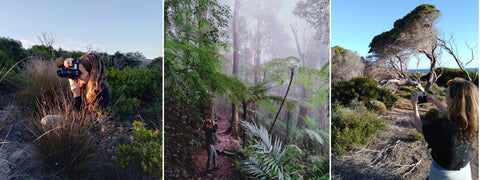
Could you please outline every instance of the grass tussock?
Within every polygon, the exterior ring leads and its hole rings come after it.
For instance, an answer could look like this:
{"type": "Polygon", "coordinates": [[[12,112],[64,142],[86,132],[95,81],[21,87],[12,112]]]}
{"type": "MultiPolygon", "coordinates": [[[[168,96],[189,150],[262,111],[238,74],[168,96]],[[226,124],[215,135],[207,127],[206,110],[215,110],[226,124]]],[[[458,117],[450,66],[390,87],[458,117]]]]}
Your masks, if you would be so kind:
{"type": "Polygon", "coordinates": [[[18,95],[24,110],[31,113],[31,119],[24,124],[31,135],[32,142],[42,164],[42,171],[46,173],[53,173],[54,177],[58,177],[62,179],[79,179],[88,177],[91,172],[102,163],[101,161],[106,152],[105,145],[102,140],[105,134],[102,130],[105,121],[108,117],[108,113],[103,110],[92,112],[86,110],[74,111],[71,105],[72,96],[69,89],[68,80],[59,78],[56,73],[56,67],[52,62],[41,60],[32,60],[24,63],[24,68],[20,75],[19,84],[22,90],[18,95]]]}
{"type": "Polygon", "coordinates": [[[101,157],[105,154],[105,149],[101,142],[103,134],[101,130],[104,122],[108,116],[100,111],[92,113],[86,111],[74,112],[70,107],[70,102],[61,94],[56,94],[54,99],[63,99],[52,103],[43,104],[39,104],[40,112],[36,113],[33,119],[27,126],[34,139],[32,142],[36,148],[41,159],[45,166],[47,171],[53,171],[56,175],[70,179],[76,179],[84,177],[95,167],[99,165],[101,157]]]}
{"type": "Polygon", "coordinates": [[[30,60],[25,63],[23,71],[21,73],[19,80],[18,80],[22,90],[18,95],[21,101],[22,105],[26,106],[34,111],[39,111],[38,102],[45,103],[52,103],[56,101],[59,102],[61,99],[58,98],[65,98],[72,99],[65,93],[69,91],[68,79],[58,77],[56,67],[54,63],[49,61],[39,60],[30,60]]]}

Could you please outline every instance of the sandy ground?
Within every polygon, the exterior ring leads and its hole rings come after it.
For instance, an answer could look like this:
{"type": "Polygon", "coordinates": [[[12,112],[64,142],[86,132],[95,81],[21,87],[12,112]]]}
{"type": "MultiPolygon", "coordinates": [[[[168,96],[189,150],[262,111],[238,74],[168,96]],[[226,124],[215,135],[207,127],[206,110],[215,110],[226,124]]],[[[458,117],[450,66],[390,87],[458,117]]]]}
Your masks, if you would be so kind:
{"type": "MultiPolygon", "coordinates": [[[[332,155],[332,179],[425,179],[428,177],[430,166],[432,159],[430,152],[427,148],[427,144],[424,140],[413,142],[409,141],[407,135],[412,132],[416,132],[413,122],[413,108],[393,108],[389,113],[378,115],[387,121],[388,129],[373,136],[368,144],[363,147],[358,147],[358,151],[352,153],[347,155],[336,157],[332,155]]],[[[471,164],[472,178],[478,180],[478,141],[473,143],[473,149],[471,155],[471,164]]],[[[428,104],[428,107],[420,107],[420,114],[423,114],[434,106],[428,104]]],[[[407,104],[409,100],[403,99],[401,103],[407,104]]]]}

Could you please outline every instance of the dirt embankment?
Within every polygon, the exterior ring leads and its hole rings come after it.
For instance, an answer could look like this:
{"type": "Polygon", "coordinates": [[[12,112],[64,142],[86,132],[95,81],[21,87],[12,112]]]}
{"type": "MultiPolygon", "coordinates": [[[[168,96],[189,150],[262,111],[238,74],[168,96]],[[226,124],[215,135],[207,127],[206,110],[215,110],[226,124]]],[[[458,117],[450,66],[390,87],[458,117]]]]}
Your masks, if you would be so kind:
{"type": "MultiPolygon", "coordinates": [[[[410,106],[403,108],[394,108],[388,113],[378,115],[386,121],[387,121],[388,129],[373,136],[368,144],[362,147],[358,147],[358,151],[352,153],[347,155],[336,157],[332,155],[332,179],[426,179],[428,176],[432,159],[430,154],[431,150],[427,149],[427,143],[422,139],[421,141],[411,142],[408,138],[408,133],[416,132],[413,121],[413,110],[410,106]]],[[[478,141],[473,144],[470,164],[473,179],[478,180],[478,141]]],[[[421,107],[419,113],[423,114],[433,107],[431,104],[426,107],[421,107]]],[[[409,104],[408,100],[402,99],[402,104],[409,104]]]]}

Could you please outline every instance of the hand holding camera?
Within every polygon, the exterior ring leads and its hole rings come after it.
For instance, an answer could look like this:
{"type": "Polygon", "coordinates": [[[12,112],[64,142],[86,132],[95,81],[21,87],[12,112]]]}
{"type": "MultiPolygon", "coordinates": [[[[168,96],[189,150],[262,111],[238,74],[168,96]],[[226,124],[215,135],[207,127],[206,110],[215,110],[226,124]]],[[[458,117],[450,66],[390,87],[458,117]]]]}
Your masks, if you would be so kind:
{"type": "Polygon", "coordinates": [[[416,104],[428,103],[427,102],[427,97],[428,97],[426,93],[427,92],[416,92],[411,94],[411,98],[412,104],[415,103],[415,99],[416,100],[416,104]],[[417,98],[418,96],[418,100],[417,98]]]}
{"type": "Polygon", "coordinates": [[[77,82],[80,72],[79,68],[78,61],[77,59],[61,57],[55,60],[55,63],[58,69],[57,71],[57,75],[62,78],[69,78],[70,88],[72,92],[74,97],[79,97],[80,95],[80,88],[78,83],[77,82]]]}
{"type": "Polygon", "coordinates": [[[62,57],[56,59],[55,63],[59,69],[57,71],[57,75],[62,78],[78,79],[78,77],[80,74],[78,63],[78,61],[77,59],[67,58],[62,57]]]}

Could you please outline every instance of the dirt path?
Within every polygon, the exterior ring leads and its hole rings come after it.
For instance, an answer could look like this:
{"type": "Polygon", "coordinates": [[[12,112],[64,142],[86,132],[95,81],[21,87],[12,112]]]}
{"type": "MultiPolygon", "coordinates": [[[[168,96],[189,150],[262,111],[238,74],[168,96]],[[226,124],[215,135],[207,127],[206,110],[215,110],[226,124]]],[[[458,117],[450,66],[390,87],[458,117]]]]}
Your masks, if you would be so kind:
{"type": "Polygon", "coordinates": [[[240,144],[240,140],[233,138],[230,134],[226,132],[230,126],[229,121],[225,114],[219,111],[218,110],[216,114],[218,127],[217,131],[217,135],[215,144],[215,148],[217,152],[217,166],[219,169],[215,171],[206,172],[207,150],[203,147],[200,148],[192,154],[193,164],[195,171],[191,178],[199,180],[204,179],[228,179],[230,180],[239,179],[239,175],[240,176],[235,167],[232,154],[236,151],[236,147],[240,144]]]}
{"type": "MultiPolygon", "coordinates": [[[[332,179],[357,179],[361,176],[361,179],[426,179],[429,173],[432,160],[430,152],[427,148],[427,143],[422,139],[421,141],[411,142],[408,137],[408,133],[416,132],[413,122],[412,107],[405,107],[401,108],[394,108],[388,113],[378,115],[388,123],[388,129],[372,136],[370,141],[366,146],[358,148],[358,151],[347,155],[336,157],[332,155],[332,179]]],[[[478,179],[478,142],[474,142],[473,149],[471,155],[471,170],[473,179],[478,179]]],[[[432,105],[419,108],[419,113],[423,114],[433,107],[432,105]]],[[[407,104],[408,100],[402,98],[402,104],[407,104]]]]}

